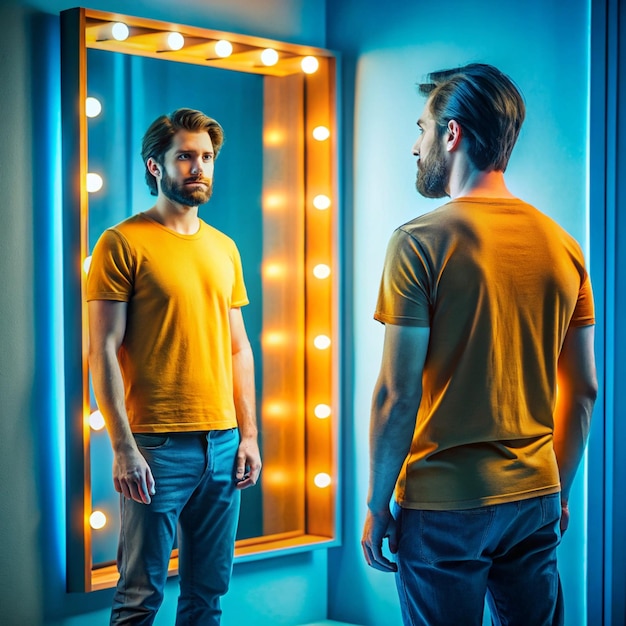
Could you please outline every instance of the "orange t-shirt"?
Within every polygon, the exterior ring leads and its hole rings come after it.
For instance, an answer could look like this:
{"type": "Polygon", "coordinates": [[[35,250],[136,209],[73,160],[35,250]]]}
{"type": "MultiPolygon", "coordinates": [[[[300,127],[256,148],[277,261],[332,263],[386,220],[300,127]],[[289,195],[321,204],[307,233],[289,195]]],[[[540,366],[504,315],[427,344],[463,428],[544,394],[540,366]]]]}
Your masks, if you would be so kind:
{"type": "Polygon", "coordinates": [[[233,241],[201,220],[198,232],[192,235],[179,234],[140,213],[105,231],[94,248],[87,283],[87,300],[114,300],[128,303],[126,332],[118,355],[124,381],[126,406],[132,432],[184,432],[231,428],[237,425],[233,396],[232,357],[229,310],[248,304],[239,254],[233,241]]]}
{"type": "Polygon", "coordinates": [[[430,327],[429,346],[423,374],[423,393],[412,444],[397,484],[396,496],[402,507],[439,510],[466,509],[559,492],[559,475],[553,448],[553,414],[556,398],[557,361],[568,327],[594,324],[593,298],[582,252],[577,242],[555,222],[531,206],[517,199],[459,198],[396,229],[389,244],[374,318],[386,324],[430,327]]]}

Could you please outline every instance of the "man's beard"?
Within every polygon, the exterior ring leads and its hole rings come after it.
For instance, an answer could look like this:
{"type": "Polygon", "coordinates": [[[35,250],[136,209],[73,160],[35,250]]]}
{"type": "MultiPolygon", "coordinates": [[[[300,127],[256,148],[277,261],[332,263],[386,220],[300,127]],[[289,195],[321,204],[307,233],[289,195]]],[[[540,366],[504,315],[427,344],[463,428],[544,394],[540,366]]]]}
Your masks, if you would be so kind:
{"type": "Polygon", "coordinates": [[[435,141],[429,155],[424,159],[420,161],[420,167],[418,168],[416,180],[416,188],[419,193],[425,197],[430,198],[440,198],[448,196],[447,188],[450,174],[448,164],[445,158],[442,147],[439,141],[435,141]]]}
{"type": "Polygon", "coordinates": [[[161,190],[166,197],[172,201],[182,205],[195,207],[207,203],[211,197],[213,188],[211,180],[203,179],[195,179],[189,178],[182,184],[176,183],[165,171],[161,180],[161,190]],[[196,180],[207,186],[186,187],[186,183],[196,180]]]}

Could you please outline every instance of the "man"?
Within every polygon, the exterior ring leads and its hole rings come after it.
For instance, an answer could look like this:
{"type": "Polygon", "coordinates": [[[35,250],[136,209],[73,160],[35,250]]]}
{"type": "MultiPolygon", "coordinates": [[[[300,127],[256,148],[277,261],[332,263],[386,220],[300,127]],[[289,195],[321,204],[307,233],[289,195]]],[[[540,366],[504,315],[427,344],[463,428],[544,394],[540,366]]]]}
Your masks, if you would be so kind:
{"type": "Polygon", "coordinates": [[[534,208],[513,196],[505,185],[504,172],[525,115],[523,98],[509,78],[490,65],[472,64],[462,68],[434,73],[419,91],[428,98],[418,125],[420,134],[412,150],[417,159],[417,190],[428,198],[451,197],[447,204],[398,228],[390,240],[374,319],[386,324],[382,365],[373,395],[370,437],[371,456],[370,487],[362,544],[367,564],[382,571],[395,571],[404,623],[411,626],[481,625],[485,594],[495,624],[538,626],[562,623],[562,603],[555,551],[568,522],[568,496],[586,441],[597,388],[593,351],[594,304],[581,248],[562,228],[534,208]],[[397,565],[382,554],[383,538],[397,557],[397,565]],[[395,485],[394,517],[388,505],[395,485]]]}
{"type": "Polygon", "coordinates": [[[248,303],[239,255],[233,241],[198,218],[198,207],[211,198],[214,164],[224,140],[221,125],[197,110],[181,109],[154,121],[143,138],[142,150],[147,184],[157,199],[153,207],[104,232],[94,249],[87,287],[90,336],[89,361],[97,403],[105,418],[114,453],[113,476],[115,488],[121,495],[121,530],[118,554],[119,580],[113,602],[111,624],[152,624],[162,601],[170,557],[178,525],[180,591],[176,626],[220,624],[220,597],[226,593],[230,579],[241,490],[257,483],[261,467],[257,437],[253,359],[240,308],[248,303]]]}

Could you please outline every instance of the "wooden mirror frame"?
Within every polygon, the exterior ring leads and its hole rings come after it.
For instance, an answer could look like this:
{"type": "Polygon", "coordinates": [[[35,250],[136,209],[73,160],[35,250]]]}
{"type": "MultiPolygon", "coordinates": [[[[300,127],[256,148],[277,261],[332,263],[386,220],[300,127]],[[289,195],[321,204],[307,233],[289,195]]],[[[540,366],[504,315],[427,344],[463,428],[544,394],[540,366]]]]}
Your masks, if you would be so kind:
{"type": "MultiPolygon", "coordinates": [[[[280,511],[293,486],[289,459],[293,451],[278,435],[287,426],[300,436],[304,471],[296,487],[304,492],[295,531],[275,532],[236,542],[234,563],[338,544],[338,383],[339,341],[337,315],[339,265],[336,172],[336,56],[323,49],[80,8],[61,11],[61,93],[63,173],[64,333],[66,416],[67,556],[67,591],[85,592],[114,586],[118,575],[114,564],[93,565],[91,548],[90,401],[87,355],[87,316],[83,263],[88,255],[87,122],[85,107],[87,92],[87,48],[95,48],[263,75],[264,106],[263,147],[263,198],[264,248],[286,254],[281,265],[264,258],[262,271],[263,317],[279,323],[282,310],[296,311],[298,335],[282,342],[270,333],[262,341],[264,357],[268,352],[278,374],[263,383],[263,402],[259,409],[263,438],[264,469],[262,475],[264,506],[280,511]],[[281,361],[281,352],[299,360],[297,407],[285,406],[264,398],[280,398],[282,392],[293,394],[291,374],[281,361]],[[188,43],[177,52],[158,50],[157,38],[170,31],[182,33],[188,43]],[[296,279],[301,296],[288,303],[275,283],[288,264],[286,276],[296,279]],[[122,42],[100,36],[104,27],[118,21],[129,26],[131,37],[122,42]],[[221,38],[232,42],[235,51],[227,60],[206,53],[221,38]],[[257,61],[261,50],[272,47],[281,55],[278,64],[267,68],[257,61]],[[313,74],[304,74],[299,63],[306,55],[316,57],[320,68],[313,74]],[[314,277],[312,267],[322,259],[331,267],[331,276],[321,280],[314,277]],[[322,142],[313,138],[313,128],[327,126],[331,136],[322,142]],[[318,334],[330,337],[330,347],[322,350],[314,346],[318,334]],[[296,237],[301,254],[280,247],[296,237]],[[320,472],[331,476],[329,486],[315,486],[320,472]],[[318,404],[330,407],[330,416],[315,417],[318,404]],[[320,194],[330,199],[330,208],[316,208],[320,194]]],[[[177,551],[172,552],[169,574],[177,574],[177,551]]]]}

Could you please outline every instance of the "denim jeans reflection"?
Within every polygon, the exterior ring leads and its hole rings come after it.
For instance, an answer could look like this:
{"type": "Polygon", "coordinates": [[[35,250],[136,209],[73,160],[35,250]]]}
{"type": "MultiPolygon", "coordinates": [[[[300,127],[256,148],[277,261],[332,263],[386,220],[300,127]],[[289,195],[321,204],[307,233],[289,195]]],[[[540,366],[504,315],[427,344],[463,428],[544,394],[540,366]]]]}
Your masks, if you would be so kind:
{"type": "Polygon", "coordinates": [[[121,497],[121,529],[118,553],[118,566],[120,577],[114,597],[110,625],[131,624],[145,626],[151,625],[162,602],[171,552],[178,529],[180,593],[177,611],[176,626],[218,626],[221,616],[220,597],[227,592],[232,570],[234,544],[239,513],[240,493],[235,487],[235,458],[239,442],[239,434],[237,428],[206,433],[135,434],[135,438],[140,450],[148,461],[155,479],[156,491],[149,506],[121,497]]]}
{"type": "Polygon", "coordinates": [[[395,511],[399,529],[398,570],[396,580],[405,626],[481,626],[485,597],[495,626],[561,626],[564,620],[562,593],[556,561],[556,549],[560,541],[560,493],[514,502],[466,510],[442,511],[402,509],[397,507],[395,511]]]}

